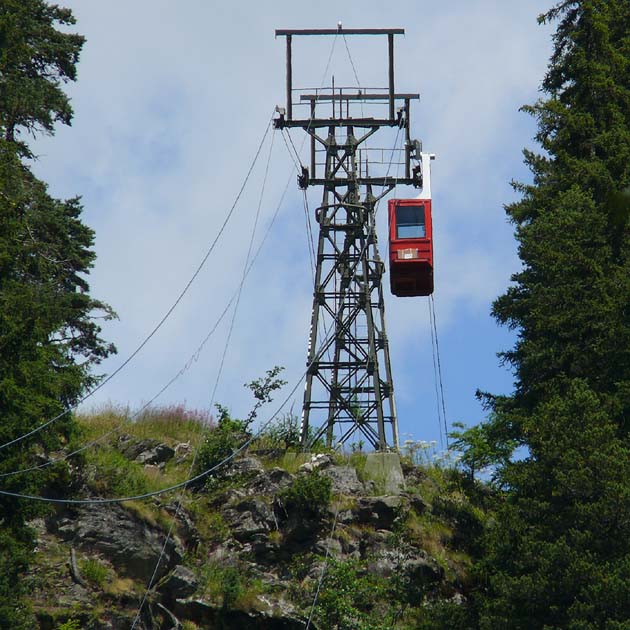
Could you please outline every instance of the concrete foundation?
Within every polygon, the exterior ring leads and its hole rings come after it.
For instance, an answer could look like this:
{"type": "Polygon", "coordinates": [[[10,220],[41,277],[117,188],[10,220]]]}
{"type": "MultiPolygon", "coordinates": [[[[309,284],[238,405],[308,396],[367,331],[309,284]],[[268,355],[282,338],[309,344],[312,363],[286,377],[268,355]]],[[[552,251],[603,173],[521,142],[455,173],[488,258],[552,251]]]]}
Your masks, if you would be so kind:
{"type": "Polygon", "coordinates": [[[363,474],[366,479],[373,481],[376,485],[377,492],[384,494],[397,494],[405,490],[405,484],[399,454],[394,452],[375,452],[367,454],[366,462],[363,474]]]}

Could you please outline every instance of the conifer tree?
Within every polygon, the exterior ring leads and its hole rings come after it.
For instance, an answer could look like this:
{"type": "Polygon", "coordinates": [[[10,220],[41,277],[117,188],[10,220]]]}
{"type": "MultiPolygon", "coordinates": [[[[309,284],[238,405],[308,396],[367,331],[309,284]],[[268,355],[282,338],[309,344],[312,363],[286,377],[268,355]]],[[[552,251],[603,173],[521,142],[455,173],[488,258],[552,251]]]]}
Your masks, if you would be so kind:
{"type": "MultiPolygon", "coordinates": [[[[76,66],[84,39],[79,35],[59,31],[59,26],[75,23],[70,11],[40,0],[0,0],[0,444],[11,442],[74,404],[97,379],[92,368],[115,349],[101,339],[97,317],[114,317],[111,307],[91,297],[85,277],[94,262],[92,230],[82,223],[80,199],[58,200],[50,196],[44,183],[36,179],[29,168],[33,155],[27,139],[40,133],[53,134],[55,122],[70,124],[73,112],[62,84],[76,78],[76,66]]],[[[37,506],[0,497],[0,628],[31,628],[33,623],[20,605],[18,576],[28,564],[32,541],[25,521],[37,514],[37,506]]],[[[35,436],[0,450],[0,475],[32,465],[34,453],[58,447],[73,430],[69,414],[35,436]]],[[[54,466],[32,473],[0,477],[0,488],[21,492],[51,490],[63,477],[64,467],[54,466]]]]}
{"type": "Polygon", "coordinates": [[[517,458],[497,457],[496,479],[507,492],[488,537],[488,554],[480,568],[483,588],[476,601],[480,627],[484,630],[596,630],[630,630],[630,220],[630,3],[626,0],[563,0],[538,19],[542,22],[557,21],[553,53],[542,86],[544,98],[524,109],[536,118],[541,153],[525,151],[525,159],[533,175],[532,184],[514,184],[522,198],[506,208],[515,226],[522,266],[508,291],[493,304],[495,319],[518,332],[515,347],[502,355],[515,373],[515,393],[509,397],[484,396],[492,414],[482,430],[486,440],[485,450],[504,455],[506,445],[521,445],[517,458]]]}

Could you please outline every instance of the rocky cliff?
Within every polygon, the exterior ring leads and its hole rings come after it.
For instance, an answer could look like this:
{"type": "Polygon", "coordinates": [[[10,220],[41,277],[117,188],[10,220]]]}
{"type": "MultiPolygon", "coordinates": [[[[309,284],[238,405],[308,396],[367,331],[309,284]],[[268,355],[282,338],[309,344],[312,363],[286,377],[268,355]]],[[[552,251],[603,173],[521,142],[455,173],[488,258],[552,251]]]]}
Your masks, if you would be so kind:
{"type": "MultiPolygon", "coordinates": [[[[237,459],[206,482],[181,494],[164,495],[143,501],[60,509],[32,524],[38,534],[37,560],[28,577],[32,604],[42,630],[105,629],[171,630],[203,628],[275,630],[322,629],[428,628],[425,622],[438,608],[455,607],[464,599],[473,536],[485,515],[465,498],[457,472],[404,462],[405,490],[384,494],[378,483],[365,476],[365,455],[359,452],[347,456],[322,454],[308,458],[272,449],[264,453],[250,453],[237,459]],[[147,597],[136,620],[143,597],[147,597]]],[[[192,457],[190,445],[144,440],[125,434],[107,447],[122,455],[133,471],[149,476],[158,485],[167,485],[177,469],[185,476],[192,457]]],[[[76,468],[81,477],[75,492],[81,496],[100,487],[104,476],[114,474],[95,459],[76,468]]]]}

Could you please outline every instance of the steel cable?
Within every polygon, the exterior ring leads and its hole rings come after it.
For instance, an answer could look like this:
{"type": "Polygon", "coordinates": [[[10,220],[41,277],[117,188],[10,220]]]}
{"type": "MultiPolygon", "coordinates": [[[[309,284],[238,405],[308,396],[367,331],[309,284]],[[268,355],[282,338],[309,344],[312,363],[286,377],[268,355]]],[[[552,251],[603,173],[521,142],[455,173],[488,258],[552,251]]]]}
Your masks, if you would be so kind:
{"type": "MultiPolygon", "coordinates": [[[[183,481],[161,489],[140,494],[122,497],[108,498],[73,499],[60,499],[0,490],[0,495],[9,496],[15,498],[55,504],[78,505],[95,505],[110,504],[140,500],[164,494],[190,485],[208,476],[234,459],[257,439],[278,415],[286,405],[301,384],[311,364],[320,359],[320,352],[318,352],[313,362],[309,364],[287,396],[273,414],[259,427],[258,431],[249,438],[231,454],[213,466],[183,481]]],[[[322,343],[322,347],[329,341],[327,337],[322,343]]]]}
{"type": "Polygon", "coordinates": [[[430,300],[427,300],[430,328],[432,352],[432,356],[434,379],[435,397],[440,443],[441,448],[444,449],[444,440],[443,421],[441,416],[441,412],[439,390],[439,385],[438,383],[439,379],[437,365],[436,353],[435,336],[433,324],[433,313],[432,313],[430,300]]]}
{"type": "MultiPolygon", "coordinates": [[[[18,474],[40,470],[54,464],[68,459],[99,443],[106,438],[118,431],[136,418],[156,400],[197,361],[201,352],[218,327],[238,295],[238,289],[234,293],[206,336],[184,365],[154,396],[129,418],[125,420],[97,438],[83,445],[79,448],[59,458],[32,467],[0,474],[0,478],[11,476],[18,474]]],[[[246,277],[250,273],[263,247],[280,211],[290,183],[290,177],[286,184],[271,220],[246,271],[246,277]]]]}
{"type": "Polygon", "coordinates": [[[448,429],[446,414],[445,399],[441,366],[441,362],[439,346],[439,341],[436,321],[435,304],[433,295],[431,295],[429,299],[433,322],[433,327],[435,335],[435,341],[437,362],[439,383],[443,422],[447,449],[450,448],[449,442],[448,429]]]}
{"type": "Polygon", "coordinates": [[[0,445],[0,450],[6,448],[38,433],[74,410],[108,383],[128,365],[140,352],[164,324],[186,294],[202,270],[229,222],[247,184],[259,156],[273,119],[273,115],[270,119],[252,162],[234,201],[215,238],[196,269],[174,302],[150,333],[121,365],[98,385],[83,396],[74,404],[59,414],[34,429],[0,445]]]}
{"type": "MultiPolygon", "coordinates": [[[[178,297],[176,301],[159,323],[142,343],[123,364],[101,383],[87,394],[74,405],[32,431],[0,446],[0,450],[29,437],[49,426],[57,420],[71,412],[118,374],[141,350],[163,324],[184,296],[202,269],[228,223],[250,177],[270,128],[273,118],[273,113],[246,176],[234,202],[219,232],[193,275],[178,297]]],[[[34,495],[23,495],[0,490],[0,494],[21,498],[59,503],[81,504],[100,503],[109,503],[120,502],[116,499],[74,500],[48,499],[34,495]]],[[[157,494],[177,489],[206,476],[212,471],[205,471],[196,477],[158,492],[157,494]]],[[[323,84],[333,56],[338,35],[335,35],[321,81],[320,88],[323,84]]],[[[155,496],[156,493],[145,493],[144,495],[122,498],[121,501],[133,500],[155,496]]],[[[306,132],[310,129],[311,118],[306,132]]],[[[305,137],[300,148],[304,147],[305,137]]]]}
{"type": "Polygon", "coordinates": [[[311,607],[305,630],[309,630],[312,622],[316,606],[321,590],[328,565],[330,553],[330,544],[336,528],[339,512],[340,501],[337,503],[332,528],[328,539],[329,543],[326,548],[326,552],[322,569],[318,582],[314,598],[311,607]]]}
{"type": "MultiPolygon", "coordinates": [[[[260,194],[249,243],[232,317],[229,329],[210,401],[210,409],[213,408],[216,392],[223,370],[225,360],[230,343],[242,292],[249,265],[257,228],[265,190],[273,149],[275,135],[273,133],[260,194]]],[[[180,512],[183,499],[183,490],[179,496],[174,514],[162,547],[131,628],[133,630],[140,618],[144,605],[156,579],[162,559],[172,535],[175,524],[180,512]]],[[[199,452],[198,446],[193,455],[188,474],[190,476],[194,470],[199,452]]]]}

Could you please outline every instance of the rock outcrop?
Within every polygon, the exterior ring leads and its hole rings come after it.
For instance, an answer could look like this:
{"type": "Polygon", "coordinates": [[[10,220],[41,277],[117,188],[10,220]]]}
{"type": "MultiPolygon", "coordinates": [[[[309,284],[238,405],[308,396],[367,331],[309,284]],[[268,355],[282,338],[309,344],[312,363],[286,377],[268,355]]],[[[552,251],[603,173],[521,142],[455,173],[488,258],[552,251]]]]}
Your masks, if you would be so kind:
{"type": "Polygon", "coordinates": [[[68,542],[75,548],[102,554],[126,576],[148,581],[160,557],[160,562],[157,577],[162,577],[182,560],[184,549],[173,537],[167,538],[164,532],[143,522],[119,505],[112,505],[98,505],[81,508],[50,521],[51,527],[63,540],[68,542]]]}
{"type": "MultiPolygon", "coordinates": [[[[421,585],[416,595],[412,589],[407,596],[417,598],[418,606],[427,594],[443,590],[451,596],[460,595],[452,585],[458,567],[450,565],[448,578],[444,561],[437,559],[404,533],[408,523],[432,511],[429,499],[409,491],[377,496],[368,494],[375,486],[362,480],[354,466],[334,460],[329,454],[310,458],[293,473],[250,456],[238,458],[207,485],[187,494],[182,504],[168,496],[149,504],[147,510],[155,512],[154,519],[121,505],[96,505],[61,511],[47,520],[47,527],[39,527],[43,547],[67,558],[63,567],[53,569],[57,587],[67,607],[87,630],[129,629],[148,584],[153,583],[136,630],[180,629],[185,620],[190,627],[248,630],[303,630],[310,599],[330,563],[351,563],[375,579],[421,585]],[[329,481],[333,501],[321,511],[291,512],[283,502],[284,493],[299,479],[310,474],[329,481]],[[80,567],[89,561],[102,564],[108,580],[104,585],[80,567]],[[104,612],[93,615],[96,600],[104,612]]],[[[160,465],[176,457],[174,449],[149,439],[140,441],[125,437],[117,444],[126,458],[144,467],[160,465]]],[[[60,609],[53,615],[54,604],[44,588],[33,593],[42,629],[71,618],[60,609]]],[[[42,575],[53,570],[42,561],[42,575]]],[[[184,458],[188,448],[178,448],[184,458]]]]}

